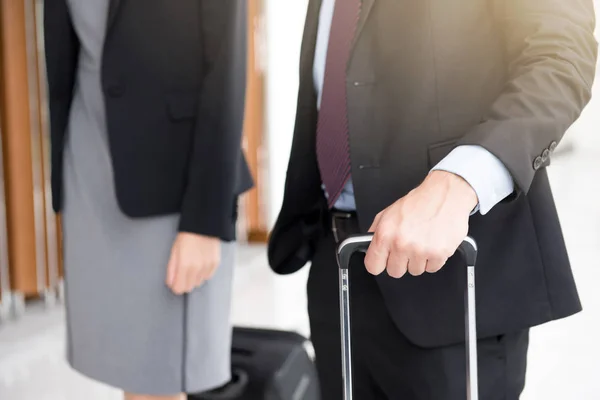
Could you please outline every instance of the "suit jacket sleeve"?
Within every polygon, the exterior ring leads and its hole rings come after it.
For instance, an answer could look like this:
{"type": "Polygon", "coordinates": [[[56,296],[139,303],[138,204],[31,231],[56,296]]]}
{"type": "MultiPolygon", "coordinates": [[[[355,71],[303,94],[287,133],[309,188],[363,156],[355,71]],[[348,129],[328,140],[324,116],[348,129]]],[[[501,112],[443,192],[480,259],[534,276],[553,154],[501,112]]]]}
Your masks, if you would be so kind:
{"type": "Polygon", "coordinates": [[[202,0],[200,4],[203,45],[204,74],[199,101],[199,109],[186,190],[184,196],[181,211],[180,231],[184,231],[217,237],[227,241],[235,239],[235,187],[238,179],[244,111],[246,78],[246,0],[202,0]]]}
{"type": "Polygon", "coordinates": [[[527,193],[536,173],[535,160],[554,142],[558,143],[571,124],[576,120],[591,97],[591,88],[594,76],[597,53],[597,44],[593,35],[595,20],[592,0],[494,0],[497,24],[503,30],[508,79],[505,89],[492,104],[485,119],[459,141],[459,145],[480,145],[496,156],[510,172],[514,180],[517,192],[527,193]]]}
{"type": "Polygon", "coordinates": [[[44,41],[49,95],[52,100],[58,100],[62,102],[67,102],[71,99],[75,83],[75,79],[78,57],[79,41],[72,25],[66,0],[57,0],[44,3],[44,41]]]}
{"type": "MultiPolygon", "coordinates": [[[[51,159],[61,161],[63,149],[62,143],[66,132],[75,85],[80,45],[77,35],[72,24],[66,0],[44,1],[43,23],[44,27],[44,46],[48,87],[51,145],[51,159]]],[[[52,176],[52,185],[53,193],[52,204],[55,212],[60,212],[62,203],[62,165],[53,161],[52,176]]]]}

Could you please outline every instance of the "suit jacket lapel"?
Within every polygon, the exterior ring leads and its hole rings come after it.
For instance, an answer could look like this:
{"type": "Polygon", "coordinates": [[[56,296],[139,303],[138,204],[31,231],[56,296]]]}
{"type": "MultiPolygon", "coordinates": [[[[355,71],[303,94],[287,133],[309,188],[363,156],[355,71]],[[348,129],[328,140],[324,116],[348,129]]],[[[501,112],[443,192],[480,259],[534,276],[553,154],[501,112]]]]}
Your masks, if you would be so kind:
{"type": "Polygon", "coordinates": [[[364,27],[365,23],[374,4],[376,0],[362,0],[361,12],[360,15],[355,36],[353,42],[352,48],[354,48],[356,42],[360,36],[364,27]]]}
{"type": "Polygon", "coordinates": [[[303,34],[302,47],[300,57],[300,94],[302,98],[302,104],[307,104],[314,102],[316,107],[316,96],[314,86],[313,68],[320,11],[322,0],[310,0],[306,16],[305,29],[303,34]]]}
{"type": "Polygon", "coordinates": [[[113,24],[118,13],[119,8],[125,0],[110,0],[109,7],[108,17],[107,22],[107,32],[109,31],[113,24]]]}
{"type": "Polygon", "coordinates": [[[316,48],[316,42],[318,30],[318,26],[320,11],[322,0],[310,0],[307,11],[305,29],[303,36],[303,40],[301,58],[301,70],[303,73],[310,72],[312,77],[312,71],[314,60],[314,55],[316,48]]]}

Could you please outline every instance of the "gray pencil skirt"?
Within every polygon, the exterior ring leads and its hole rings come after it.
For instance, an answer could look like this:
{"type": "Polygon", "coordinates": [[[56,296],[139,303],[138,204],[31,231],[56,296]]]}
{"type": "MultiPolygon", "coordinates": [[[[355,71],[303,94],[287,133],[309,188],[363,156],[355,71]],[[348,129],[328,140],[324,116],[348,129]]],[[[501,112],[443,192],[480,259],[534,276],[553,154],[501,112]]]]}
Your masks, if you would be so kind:
{"type": "Polygon", "coordinates": [[[74,245],[73,231],[65,229],[66,246],[72,249],[69,253],[65,282],[67,307],[68,361],[75,370],[93,379],[131,393],[154,395],[170,395],[182,392],[193,393],[221,385],[230,379],[230,360],[231,328],[229,320],[230,299],[234,252],[233,244],[224,244],[222,264],[213,279],[191,293],[176,297],[165,285],[166,258],[159,253],[156,245],[137,259],[126,262],[114,260],[115,253],[98,254],[74,245]]]}
{"type": "Polygon", "coordinates": [[[130,393],[160,396],[198,392],[224,384],[230,379],[231,326],[230,321],[231,292],[235,253],[235,243],[222,243],[222,262],[213,278],[189,294],[181,296],[173,294],[165,283],[168,262],[172,245],[177,233],[178,215],[131,220],[119,211],[112,187],[107,187],[112,181],[109,171],[98,170],[101,162],[92,163],[93,172],[86,169],[85,160],[80,160],[74,169],[73,157],[90,157],[90,152],[74,154],[67,146],[65,157],[65,200],[62,216],[64,240],[65,285],[68,332],[68,361],[74,369],[91,378],[130,393]]]}

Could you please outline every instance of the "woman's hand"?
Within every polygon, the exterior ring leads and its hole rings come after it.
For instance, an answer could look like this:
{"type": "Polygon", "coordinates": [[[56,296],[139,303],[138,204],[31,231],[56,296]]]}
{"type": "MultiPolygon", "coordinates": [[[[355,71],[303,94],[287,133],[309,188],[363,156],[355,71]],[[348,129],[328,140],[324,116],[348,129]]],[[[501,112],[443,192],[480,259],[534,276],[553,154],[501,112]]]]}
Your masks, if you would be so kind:
{"type": "Polygon", "coordinates": [[[179,295],[191,292],[194,288],[198,287],[213,276],[220,263],[221,253],[221,248],[220,239],[196,234],[182,232],[178,234],[172,248],[170,259],[167,270],[167,277],[166,282],[169,287],[174,293],[179,295]]]}

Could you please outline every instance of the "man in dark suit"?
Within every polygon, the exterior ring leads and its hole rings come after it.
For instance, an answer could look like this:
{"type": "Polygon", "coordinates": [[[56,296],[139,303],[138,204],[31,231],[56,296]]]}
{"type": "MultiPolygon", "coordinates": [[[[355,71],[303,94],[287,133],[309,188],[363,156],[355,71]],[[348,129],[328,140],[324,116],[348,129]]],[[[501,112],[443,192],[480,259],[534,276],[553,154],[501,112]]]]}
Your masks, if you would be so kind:
{"type": "Polygon", "coordinates": [[[517,399],[524,388],[529,328],[572,315],[581,309],[546,171],[558,142],[589,101],[597,54],[592,0],[476,0],[461,4],[439,1],[341,0],[310,0],[301,54],[300,83],[295,131],[282,208],[269,243],[269,263],[278,274],[290,274],[312,261],[308,285],[308,309],[323,395],[326,400],[340,399],[342,391],[335,245],[350,234],[371,231],[375,234],[368,253],[351,260],[354,393],[357,399],[457,400],[466,398],[463,299],[466,276],[462,259],[453,254],[468,232],[479,245],[477,287],[480,399],[517,399]]]}

